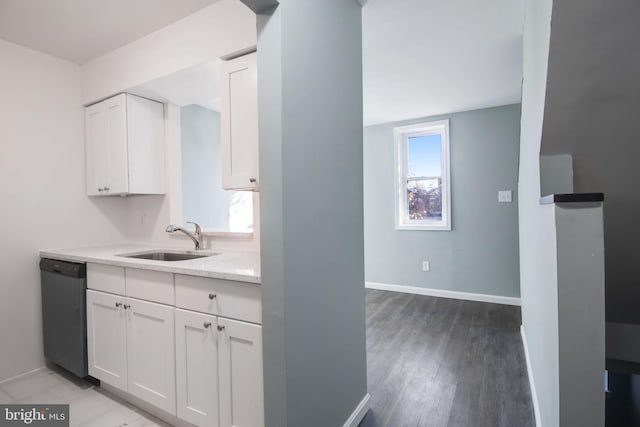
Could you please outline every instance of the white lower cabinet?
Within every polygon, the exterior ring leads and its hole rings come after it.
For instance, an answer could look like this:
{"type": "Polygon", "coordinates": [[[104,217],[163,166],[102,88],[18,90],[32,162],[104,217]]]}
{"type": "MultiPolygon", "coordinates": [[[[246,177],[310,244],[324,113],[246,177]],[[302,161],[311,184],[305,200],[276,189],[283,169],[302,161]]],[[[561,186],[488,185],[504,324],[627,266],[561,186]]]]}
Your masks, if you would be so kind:
{"type": "Polygon", "coordinates": [[[86,297],[87,319],[88,371],[90,375],[120,389],[127,390],[127,357],[126,322],[125,313],[123,307],[126,298],[87,289],[86,297]]]}
{"type": "Polygon", "coordinates": [[[176,360],[178,417],[199,426],[242,427],[262,427],[264,423],[262,348],[262,330],[261,326],[180,309],[176,309],[176,360]]]}
{"type": "Polygon", "coordinates": [[[173,307],[100,292],[87,289],[87,327],[89,374],[113,386],[140,398],[169,413],[176,414],[175,391],[174,314],[173,307]]]}
{"type": "Polygon", "coordinates": [[[264,427],[263,373],[262,354],[262,326],[223,318],[218,318],[219,339],[218,356],[219,360],[220,400],[220,427],[264,427]]]}
{"type": "Polygon", "coordinates": [[[87,282],[87,331],[89,374],[186,422],[203,427],[264,427],[263,356],[261,317],[261,292],[260,285],[146,270],[89,264],[87,282]]]}
{"type": "Polygon", "coordinates": [[[128,392],[135,396],[152,404],[172,414],[176,413],[174,330],[174,308],[155,303],[127,298],[127,342],[128,392]]]}
{"type": "Polygon", "coordinates": [[[184,310],[176,309],[175,313],[176,327],[176,367],[177,389],[177,417],[199,426],[219,427],[218,378],[218,341],[217,320],[215,316],[207,315],[184,310]]]}

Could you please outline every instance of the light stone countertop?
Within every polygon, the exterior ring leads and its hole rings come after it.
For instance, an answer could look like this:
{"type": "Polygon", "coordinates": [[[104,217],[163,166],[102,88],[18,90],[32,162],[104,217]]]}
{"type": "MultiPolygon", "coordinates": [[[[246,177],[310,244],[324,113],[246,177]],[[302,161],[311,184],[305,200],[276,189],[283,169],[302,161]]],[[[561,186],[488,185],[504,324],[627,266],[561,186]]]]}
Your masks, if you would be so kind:
{"type": "Polygon", "coordinates": [[[78,248],[43,250],[39,252],[41,257],[73,262],[94,263],[183,274],[254,283],[260,283],[260,257],[258,252],[246,252],[209,249],[201,251],[205,253],[215,253],[219,255],[182,261],[161,261],[122,257],[117,255],[132,254],[151,251],[182,252],[188,251],[183,248],[168,246],[131,243],[120,244],[78,248]]]}

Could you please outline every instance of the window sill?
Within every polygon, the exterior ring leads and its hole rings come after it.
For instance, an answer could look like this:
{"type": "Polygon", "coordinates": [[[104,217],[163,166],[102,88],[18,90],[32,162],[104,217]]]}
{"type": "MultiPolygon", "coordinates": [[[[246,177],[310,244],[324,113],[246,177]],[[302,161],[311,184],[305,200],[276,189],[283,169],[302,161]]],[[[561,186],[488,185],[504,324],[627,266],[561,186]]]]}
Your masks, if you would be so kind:
{"type": "Polygon", "coordinates": [[[426,225],[428,224],[422,225],[417,224],[413,225],[396,225],[395,228],[397,230],[421,231],[451,231],[451,226],[447,224],[448,225],[426,225]]]}

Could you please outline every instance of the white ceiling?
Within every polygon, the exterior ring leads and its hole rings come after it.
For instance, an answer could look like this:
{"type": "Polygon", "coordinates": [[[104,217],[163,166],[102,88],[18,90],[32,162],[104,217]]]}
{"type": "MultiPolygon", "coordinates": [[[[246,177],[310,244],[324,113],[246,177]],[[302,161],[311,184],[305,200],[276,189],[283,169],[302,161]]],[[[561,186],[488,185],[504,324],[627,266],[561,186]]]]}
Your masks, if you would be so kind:
{"type": "Polygon", "coordinates": [[[524,14],[524,0],[368,0],[363,8],[364,124],[368,125],[520,102],[522,71],[522,34],[524,14]]]}
{"type": "Polygon", "coordinates": [[[219,0],[0,0],[0,38],[27,47],[81,64],[131,42],[183,18],[219,0]]]}
{"type": "MultiPolygon", "coordinates": [[[[520,102],[524,0],[367,0],[363,8],[363,33],[364,123],[368,125],[520,102]]],[[[0,0],[0,38],[81,64],[157,30],[217,1],[211,0],[0,0]]]]}
{"type": "Polygon", "coordinates": [[[196,104],[215,111],[220,111],[220,60],[216,59],[212,61],[170,74],[127,90],[127,92],[160,101],[168,102],[181,106],[196,104]]]}

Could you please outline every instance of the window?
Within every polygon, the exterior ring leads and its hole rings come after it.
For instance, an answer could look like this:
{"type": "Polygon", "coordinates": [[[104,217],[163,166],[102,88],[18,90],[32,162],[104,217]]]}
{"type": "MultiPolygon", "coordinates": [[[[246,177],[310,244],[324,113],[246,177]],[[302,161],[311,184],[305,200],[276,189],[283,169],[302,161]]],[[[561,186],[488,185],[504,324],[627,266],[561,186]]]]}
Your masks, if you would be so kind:
{"type": "Polygon", "coordinates": [[[430,122],[394,128],[396,172],[396,228],[412,230],[451,230],[451,207],[449,161],[449,121],[430,122]]]}

